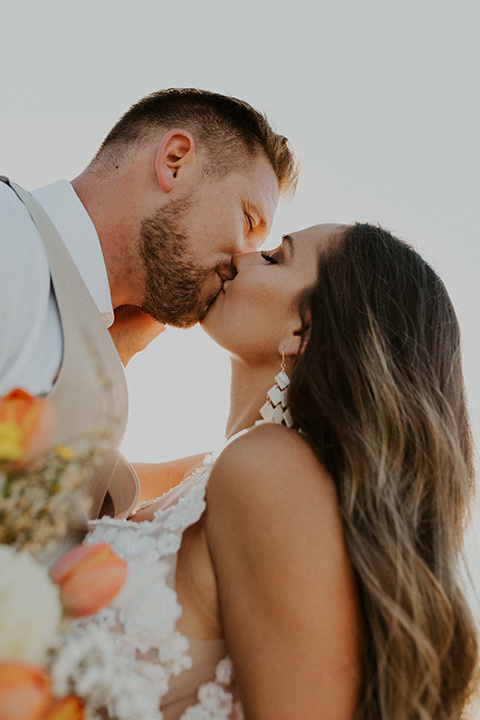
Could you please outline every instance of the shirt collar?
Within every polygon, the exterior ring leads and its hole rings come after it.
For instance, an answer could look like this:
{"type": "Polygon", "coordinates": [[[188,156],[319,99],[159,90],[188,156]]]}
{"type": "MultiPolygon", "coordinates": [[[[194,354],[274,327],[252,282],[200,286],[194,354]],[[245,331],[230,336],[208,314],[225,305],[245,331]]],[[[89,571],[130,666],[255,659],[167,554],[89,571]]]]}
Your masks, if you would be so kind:
{"type": "Polygon", "coordinates": [[[114,320],[114,314],[112,305],[107,273],[99,239],[94,225],[85,208],[76,194],[70,182],[62,180],[43,187],[31,193],[47,213],[58,231],[98,309],[107,327],[111,326],[114,320]]]}

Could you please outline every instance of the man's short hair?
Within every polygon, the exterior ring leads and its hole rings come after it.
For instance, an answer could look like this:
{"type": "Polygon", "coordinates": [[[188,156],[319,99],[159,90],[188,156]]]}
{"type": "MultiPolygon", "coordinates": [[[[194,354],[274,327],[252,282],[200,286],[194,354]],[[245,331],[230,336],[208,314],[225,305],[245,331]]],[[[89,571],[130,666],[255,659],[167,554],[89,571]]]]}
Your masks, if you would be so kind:
{"type": "Polygon", "coordinates": [[[213,177],[222,177],[232,170],[241,168],[263,151],[275,172],[282,195],[294,192],[298,171],[293,152],[288,140],[274,131],[264,115],[245,102],[228,96],[197,89],[178,89],[172,88],[156,92],[138,101],[123,115],[104,140],[95,159],[118,163],[132,147],[151,140],[159,130],[167,131],[175,127],[187,130],[193,135],[198,146],[206,150],[208,161],[204,167],[205,173],[213,177]]]}

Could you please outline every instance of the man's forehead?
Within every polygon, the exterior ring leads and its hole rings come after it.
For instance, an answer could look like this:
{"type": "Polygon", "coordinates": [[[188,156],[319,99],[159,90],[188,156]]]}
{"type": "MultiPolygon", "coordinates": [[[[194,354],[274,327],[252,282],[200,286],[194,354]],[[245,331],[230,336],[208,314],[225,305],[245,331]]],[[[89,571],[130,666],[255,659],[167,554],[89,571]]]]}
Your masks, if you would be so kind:
{"type": "Polygon", "coordinates": [[[262,155],[255,155],[244,167],[243,172],[248,179],[254,179],[261,182],[265,182],[272,187],[275,187],[278,192],[279,188],[279,181],[272,165],[266,156],[262,155]]]}
{"type": "Polygon", "coordinates": [[[260,157],[254,163],[250,164],[248,171],[244,175],[245,179],[244,198],[258,214],[261,214],[265,221],[271,221],[279,200],[279,182],[274,170],[268,160],[260,157]]]}

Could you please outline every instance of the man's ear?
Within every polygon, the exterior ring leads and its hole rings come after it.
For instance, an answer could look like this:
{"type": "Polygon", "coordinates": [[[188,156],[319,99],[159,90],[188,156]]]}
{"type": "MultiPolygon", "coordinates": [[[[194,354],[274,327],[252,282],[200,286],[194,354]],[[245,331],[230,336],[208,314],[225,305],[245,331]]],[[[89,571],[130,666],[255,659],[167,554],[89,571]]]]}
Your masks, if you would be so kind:
{"type": "Polygon", "coordinates": [[[196,152],[194,139],[188,131],[181,129],[173,129],[164,136],[158,148],[155,160],[155,169],[159,185],[167,193],[173,189],[178,175],[184,168],[191,164],[195,157],[196,152]]]}

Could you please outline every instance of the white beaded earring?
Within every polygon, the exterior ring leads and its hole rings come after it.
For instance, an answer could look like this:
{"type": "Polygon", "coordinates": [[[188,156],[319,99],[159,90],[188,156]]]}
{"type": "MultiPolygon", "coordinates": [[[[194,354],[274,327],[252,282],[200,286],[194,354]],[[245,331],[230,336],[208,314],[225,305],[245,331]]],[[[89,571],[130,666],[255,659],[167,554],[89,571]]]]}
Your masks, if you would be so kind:
{"type": "Polygon", "coordinates": [[[257,425],[265,422],[279,424],[283,424],[290,428],[293,424],[293,419],[289,411],[287,404],[287,391],[290,384],[290,380],[285,370],[286,367],[284,354],[282,351],[282,360],[281,369],[274,379],[274,384],[267,393],[267,400],[260,410],[263,420],[257,421],[257,425]]]}

